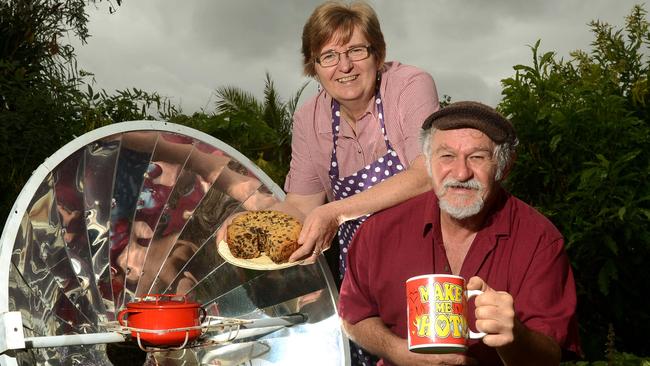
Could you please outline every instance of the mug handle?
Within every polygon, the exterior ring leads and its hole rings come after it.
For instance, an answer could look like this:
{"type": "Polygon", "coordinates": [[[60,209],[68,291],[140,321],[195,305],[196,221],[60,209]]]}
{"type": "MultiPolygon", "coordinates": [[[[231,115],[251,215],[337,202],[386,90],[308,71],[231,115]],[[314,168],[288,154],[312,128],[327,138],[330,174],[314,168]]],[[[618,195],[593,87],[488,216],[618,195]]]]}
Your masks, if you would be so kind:
{"type": "MultiPolygon", "coordinates": [[[[469,338],[472,339],[479,339],[483,338],[486,334],[485,332],[473,332],[469,327],[468,325],[469,334],[469,338]]],[[[483,291],[479,290],[468,290],[467,293],[467,299],[469,300],[471,297],[483,294],[483,291]]]]}

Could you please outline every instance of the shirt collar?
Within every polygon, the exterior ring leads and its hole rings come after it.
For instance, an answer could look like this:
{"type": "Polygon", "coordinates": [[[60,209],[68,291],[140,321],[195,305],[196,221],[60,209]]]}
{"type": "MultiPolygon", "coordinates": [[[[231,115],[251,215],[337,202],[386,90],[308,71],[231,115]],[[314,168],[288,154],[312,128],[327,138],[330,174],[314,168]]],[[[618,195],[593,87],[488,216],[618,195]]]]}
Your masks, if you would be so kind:
{"type": "Polygon", "coordinates": [[[512,206],[509,199],[512,196],[502,188],[499,187],[494,201],[490,209],[491,210],[481,231],[488,235],[496,237],[503,236],[509,236],[511,231],[512,219],[513,212],[512,211],[512,206]]]}
{"type": "Polygon", "coordinates": [[[425,236],[429,233],[433,232],[435,238],[441,237],[440,230],[440,211],[438,203],[438,199],[433,190],[432,190],[427,193],[428,195],[424,212],[423,218],[422,235],[425,236]]]}

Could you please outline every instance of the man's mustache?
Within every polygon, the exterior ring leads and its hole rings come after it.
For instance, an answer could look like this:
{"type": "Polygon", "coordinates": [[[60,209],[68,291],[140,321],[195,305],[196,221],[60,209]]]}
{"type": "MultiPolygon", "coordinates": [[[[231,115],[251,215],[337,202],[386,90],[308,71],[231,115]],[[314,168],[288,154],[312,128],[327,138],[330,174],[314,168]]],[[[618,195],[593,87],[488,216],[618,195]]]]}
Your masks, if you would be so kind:
{"type": "Polygon", "coordinates": [[[452,178],[447,178],[443,183],[443,187],[445,191],[449,188],[459,188],[479,190],[483,188],[483,185],[475,179],[472,179],[468,181],[459,181],[452,178]]]}

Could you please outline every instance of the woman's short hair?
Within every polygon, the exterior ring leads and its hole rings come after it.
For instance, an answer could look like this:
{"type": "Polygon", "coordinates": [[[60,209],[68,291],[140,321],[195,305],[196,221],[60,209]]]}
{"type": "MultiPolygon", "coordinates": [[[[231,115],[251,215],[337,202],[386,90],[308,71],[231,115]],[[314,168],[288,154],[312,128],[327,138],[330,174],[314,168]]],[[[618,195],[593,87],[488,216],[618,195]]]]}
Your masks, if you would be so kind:
{"type": "Polygon", "coordinates": [[[386,47],[383,35],[377,15],[371,6],[362,1],[355,1],[349,4],[339,1],[327,1],[315,9],[303,27],[302,42],[303,65],[305,74],[312,77],[316,76],[315,61],[323,46],[331,40],[334,36],[338,37],[337,41],[341,44],[347,43],[351,39],[354,29],[358,27],[370,44],[372,53],[376,58],[378,68],[382,65],[385,59],[386,47]]]}

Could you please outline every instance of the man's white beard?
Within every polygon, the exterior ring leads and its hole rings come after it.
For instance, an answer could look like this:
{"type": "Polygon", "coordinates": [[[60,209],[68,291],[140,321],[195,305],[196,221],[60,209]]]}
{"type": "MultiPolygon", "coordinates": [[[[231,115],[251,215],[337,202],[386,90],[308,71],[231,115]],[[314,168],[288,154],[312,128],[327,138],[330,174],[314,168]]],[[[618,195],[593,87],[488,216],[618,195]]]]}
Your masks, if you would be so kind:
{"type": "Polygon", "coordinates": [[[484,208],[484,201],[482,195],[480,194],[484,188],[482,184],[474,179],[464,182],[463,182],[450,178],[443,181],[443,190],[440,194],[436,193],[438,196],[440,209],[456,219],[461,220],[478,214],[484,208]],[[453,205],[444,197],[449,187],[458,187],[476,190],[476,198],[471,205],[458,207],[453,205]]]}

